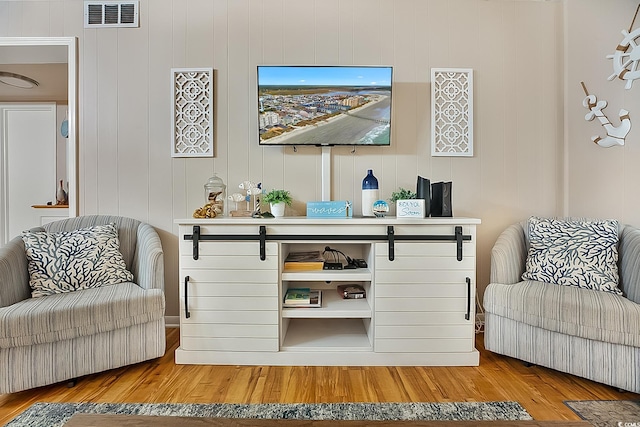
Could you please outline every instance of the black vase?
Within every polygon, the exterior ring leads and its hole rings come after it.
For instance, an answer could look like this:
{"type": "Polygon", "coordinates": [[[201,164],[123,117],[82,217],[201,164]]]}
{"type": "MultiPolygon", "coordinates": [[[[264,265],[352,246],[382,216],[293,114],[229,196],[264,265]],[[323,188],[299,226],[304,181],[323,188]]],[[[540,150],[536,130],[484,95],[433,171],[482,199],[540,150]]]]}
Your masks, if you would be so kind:
{"type": "Polygon", "coordinates": [[[452,188],[452,182],[439,182],[431,184],[431,213],[433,217],[452,217],[452,204],[451,200],[452,188]]]}
{"type": "Polygon", "coordinates": [[[423,199],[425,207],[425,217],[429,217],[431,214],[431,185],[429,179],[418,176],[417,179],[417,185],[416,189],[417,199],[423,199]]]}

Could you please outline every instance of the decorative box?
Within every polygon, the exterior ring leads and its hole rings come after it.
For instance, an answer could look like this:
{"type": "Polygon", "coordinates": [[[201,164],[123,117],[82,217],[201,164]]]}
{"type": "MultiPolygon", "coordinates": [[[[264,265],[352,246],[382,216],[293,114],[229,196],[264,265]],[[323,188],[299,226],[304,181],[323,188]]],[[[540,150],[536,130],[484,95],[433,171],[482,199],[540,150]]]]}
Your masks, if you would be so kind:
{"type": "Polygon", "coordinates": [[[314,201],[310,202],[307,202],[307,217],[314,218],[352,218],[353,214],[352,203],[349,201],[314,201]]]}

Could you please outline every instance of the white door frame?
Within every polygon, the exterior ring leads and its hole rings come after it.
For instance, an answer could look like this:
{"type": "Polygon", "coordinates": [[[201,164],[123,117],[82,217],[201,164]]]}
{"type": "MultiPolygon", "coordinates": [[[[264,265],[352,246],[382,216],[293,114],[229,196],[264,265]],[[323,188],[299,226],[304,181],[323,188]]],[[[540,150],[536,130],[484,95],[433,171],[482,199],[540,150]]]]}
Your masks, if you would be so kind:
{"type": "Polygon", "coordinates": [[[64,46],[67,50],[67,62],[68,68],[67,72],[68,82],[68,149],[67,165],[68,179],[69,217],[75,217],[79,215],[78,195],[79,191],[78,174],[78,96],[77,88],[78,84],[77,37],[0,37],[0,46],[64,46]]]}

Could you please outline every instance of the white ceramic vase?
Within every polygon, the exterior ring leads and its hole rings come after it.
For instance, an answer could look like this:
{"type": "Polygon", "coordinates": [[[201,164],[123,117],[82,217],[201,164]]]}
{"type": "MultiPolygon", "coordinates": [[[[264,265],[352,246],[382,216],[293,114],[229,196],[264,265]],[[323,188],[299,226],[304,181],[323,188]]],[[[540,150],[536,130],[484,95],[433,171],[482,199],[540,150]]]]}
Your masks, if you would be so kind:
{"type": "Polygon", "coordinates": [[[275,217],[284,217],[286,203],[282,202],[281,202],[273,204],[272,202],[270,205],[271,214],[275,217]]]}

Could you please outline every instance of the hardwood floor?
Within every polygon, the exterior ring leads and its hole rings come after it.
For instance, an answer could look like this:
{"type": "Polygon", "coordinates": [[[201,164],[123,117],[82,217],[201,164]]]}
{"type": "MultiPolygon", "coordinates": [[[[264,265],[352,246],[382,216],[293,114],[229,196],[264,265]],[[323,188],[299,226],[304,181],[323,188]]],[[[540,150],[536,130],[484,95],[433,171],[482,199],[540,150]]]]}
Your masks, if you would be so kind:
{"type": "MultiPolygon", "coordinates": [[[[506,400],[517,401],[537,420],[575,420],[580,419],[562,402],[566,400],[639,400],[640,395],[627,392],[620,392],[611,387],[538,366],[526,367],[521,361],[484,351],[482,334],[477,336],[477,347],[482,354],[479,367],[296,367],[175,365],[174,353],[179,341],[179,329],[167,329],[167,352],[162,358],[81,378],[75,387],[69,388],[64,383],[11,394],[0,395],[0,425],[4,425],[35,402],[120,402],[171,403],[232,403],[411,402],[497,401],[506,400]]],[[[358,356],[345,354],[345,358],[358,356]]]]}

